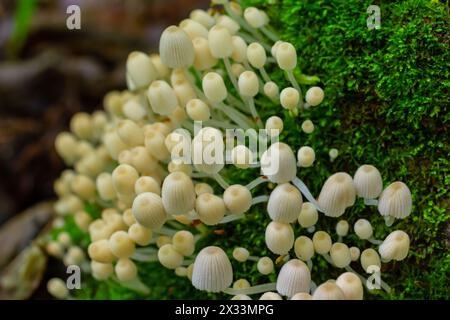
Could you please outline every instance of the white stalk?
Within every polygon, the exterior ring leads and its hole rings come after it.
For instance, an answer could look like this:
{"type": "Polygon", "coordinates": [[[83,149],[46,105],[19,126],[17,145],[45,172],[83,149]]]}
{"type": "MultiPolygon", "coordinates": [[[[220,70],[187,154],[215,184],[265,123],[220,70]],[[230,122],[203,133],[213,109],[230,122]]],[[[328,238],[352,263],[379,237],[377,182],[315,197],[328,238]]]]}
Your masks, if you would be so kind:
{"type": "Polygon", "coordinates": [[[270,181],[264,176],[259,176],[259,177],[255,179],[248,184],[246,186],[247,189],[251,190],[260,184],[270,181]]]}

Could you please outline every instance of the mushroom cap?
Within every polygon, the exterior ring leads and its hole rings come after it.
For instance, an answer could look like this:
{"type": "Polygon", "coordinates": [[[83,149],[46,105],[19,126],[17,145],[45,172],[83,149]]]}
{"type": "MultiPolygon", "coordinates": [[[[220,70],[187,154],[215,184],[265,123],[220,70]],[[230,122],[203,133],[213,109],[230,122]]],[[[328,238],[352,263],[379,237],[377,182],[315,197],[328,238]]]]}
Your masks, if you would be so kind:
{"type": "Polygon", "coordinates": [[[184,214],[194,209],[196,196],[194,189],[194,185],[190,177],[183,172],[179,171],[168,174],[163,183],[161,192],[162,196],[162,201],[164,208],[168,214],[177,215],[184,214]]]}
{"type": "Polygon", "coordinates": [[[320,104],[323,101],[324,97],[324,92],[322,88],[315,86],[308,89],[305,95],[305,100],[308,104],[312,106],[316,106],[320,104]]]}
{"type": "Polygon", "coordinates": [[[154,193],[150,192],[145,192],[140,194],[134,199],[132,207],[132,212],[134,217],[139,224],[147,228],[156,229],[162,226],[165,222],[167,218],[167,214],[164,208],[162,200],[160,196],[154,193]]]}
{"type": "Polygon", "coordinates": [[[227,58],[231,56],[233,52],[232,37],[228,29],[222,26],[214,25],[209,31],[208,36],[208,40],[211,53],[214,58],[220,59],[227,58]]]}
{"type": "Polygon", "coordinates": [[[301,236],[296,239],[296,240],[294,244],[294,248],[296,256],[300,259],[304,261],[307,261],[311,259],[314,255],[314,245],[311,239],[305,236],[301,236]]]}
{"type": "Polygon", "coordinates": [[[210,174],[218,173],[223,168],[225,163],[224,154],[225,146],[223,140],[223,136],[220,130],[212,127],[204,127],[195,136],[192,141],[191,154],[192,152],[192,162],[198,171],[210,174]]]}
{"type": "Polygon", "coordinates": [[[200,219],[204,224],[209,225],[217,225],[225,215],[226,208],[223,199],[217,196],[210,193],[204,193],[197,197],[195,207],[200,219]]]}
{"type": "Polygon", "coordinates": [[[344,213],[346,208],[353,205],[356,197],[356,191],[351,176],[344,172],[340,172],[334,174],[327,179],[323,186],[318,198],[318,202],[320,206],[324,211],[325,215],[333,217],[339,217],[344,213]]]}
{"type": "Polygon", "coordinates": [[[195,260],[192,275],[192,284],[197,289],[209,292],[218,292],[222,291],[230,286],[233,280],[233,272],[231,264],[225,252],[221,248],[214,246],[210,246],[202,249],[198,254],[195,260]]]}
{"type": "Polygon", "coordinates": [[[360,239],[368,239],[372,237],[373,233],[373,229],[371,224],[368,220],[364,219],[359,219],[355,222],[354,229],[354,230],[357,235],[360,239]]]}
{"type": "Polygon", "coordinates": [[[159,48],[160,56],[163,64],[171,68],[186,68],[192,65],[194,61],[195,54],[193,45],[191,40],[186,32],[182,28],[175,26],[170,26],[163,31],[160,39],[159,48]]]}
{"type": "Polygon", "coordinates": [[[388,261],[393,260],[400,261],[405,259],[408,253],[410,244],[410,239],[407,233],[401,230],[396,230],[389,234],[380,246],[378,251],[383,259],[388,261]]]}
{"type": "Polygon", "coordinates": [[[357,195],[366,199],[373,199],[378,197],[382,191],[383,185],[381,175],[377,168],[371,165],[361,165],[356,172],[353,179],[354,185],[356,189],[357,195]]]}
{"type": "Polygon", "coordinates": [[[312,300],[312,296],[308,293],[301,292],[297,293],[293,296],[292,296],[290,300],[312,300]]]}
{"type": "Polygon", "coordinates": [[[307,266],[303,261],[297,259],[293,259],[284,264],[279,273],[277,278],[276,287],[277,291],[282,295],[290,297],[294,296],[296,293],[303,292],[308,293],[310,290],[311,277],[309,268],[307,266]]]}
{"type": "Polygon", "coordinates": [[[267,176],[270,181],[276,183],[284,183],[293,180],[296,176],[297,171],[296,160],[295,156],[290,146],[284,143],[276,142],[269,147],[261,156],[261,173],[266,176],[267,176]]]}
{"type": "Polygon", "coordinates": [[[268,201],[267,208],[268,213],[272,220],[287,223],[291,223],[297,220],[303,203],[302,197],[300,191],[295,187],[289,183],[285,183],[283,184],[279,184],[271,193],[268,201]]]}
{"type": "Polygon", "coordinates": [[[156,80],[152,82],[147,91],[147,97],[153,111],[158,114],[167,116],[173,113],[178,106],[178,102],[177,97],[173,89],[166,81],[160,80],[156,80]]]}
{"type": "Polygon", "coordinates": [[[343,291],[338,287],[336,283],[332,281],[327,281],[317,287],[313,294],[313,300],[345,300],[345,296],[343,291]]]}
{"type": "Polygon", "coordinates": [[[360,256],[360,262],[363,269],[363,270],[367,272],[369,267],[373,265],[380,267],[381,267],[381,264],[380,257],[377,252],[373,249],[372,248],[368,248],[363,251],[360,256]]]}
{"type": "Polygon", "coordinates": [[[315,251],[320,254],[324,254],[329,252],[331,248],[332,244],[331,238],[329,234],[323,231],[318,231],[314,233],[313,238],[313,243],[315,251]]]}
{"type": "Polygon", "coordinates": [[[283,300],[281,296],[277,293],[273,292],[265,292],[264,295],[263,293],[259,299],[260,300],[283,300]]]}
{"type": "Polygon", "coordinates": [[[362,283],[359,277],[355,274],[351,272],[347,272],[340,275],[336,280],[336,285],[344,292],[345,299],[350,300],[362,300],[364,292],[362,283]]]}
{"type": "Polygon", "coordinates": [[[407,217],[411,213],[412,207],[412,198],[411,193],[408,187],[402,182],[397,181],[393,183],[383,190],[379,198],[378,206],[378,210],[382,216],[391,216],[398,219],[402,219],[407,217]]]}
{"type": "Polygon", "coordinates": [[[313,204],[309,202],[303,202],[301,210],[298,219],[299,224],[304,228],[308,228],[315,225],[317,223],[318,219],[318,214],[317,210],[313,204]]]}
{"type": "Polygon", "coordinates": [[[230,186],[224,191],[223,198],[226,207],[231,213],[236,214],[241,214],[247,211],[251,206],[252,200],[252,196],[249,190],[244,186],[236,184],[230,186]]]}
{"type": "Polygon", "coordinates": [[[287,254],[289,250],[293,247],[294,241],[294,233],[292,228],[290,224],[272,221],[267,225],[265,235],[265,241],[267,246],[270,251],[276,254],[282,255],[287,254]]]}
{"type": "Polygon", "coordinates": [[[334,265],[339,268],[343,268],[349,265],[351,261],[351,256],[350,251],[347,245],[343,243],[335,242],[332,246],[330,250],[330,255],[334,265]]]}

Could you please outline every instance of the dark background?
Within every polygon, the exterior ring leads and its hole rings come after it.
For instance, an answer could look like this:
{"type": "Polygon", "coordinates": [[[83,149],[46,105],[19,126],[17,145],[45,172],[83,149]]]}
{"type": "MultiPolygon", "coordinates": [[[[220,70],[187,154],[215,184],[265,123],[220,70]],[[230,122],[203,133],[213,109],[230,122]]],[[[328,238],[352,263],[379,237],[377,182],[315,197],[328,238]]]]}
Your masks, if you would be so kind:
{"type": "Polygon", "coordinates": [[[208,8],[209,0],[7,0],[0,0],[0,224],[16,213],[40,201],[54,197],[52,186],[54,180],[65,167],[55,152],[53,145],[56,134],[67,129],[71,115],[81,110],[90,112],[101,107],[103,97],[109,90],[125,88],[124,66],[128,53],[134,50],[157,52],[158,39],[162,31],[167,25],[177,23],[188,16],[190,11],[197,8],[208,8]],[[66,26],[67,6],[77,4],[81,9],[81,30],[68,30],[66,26]]]}

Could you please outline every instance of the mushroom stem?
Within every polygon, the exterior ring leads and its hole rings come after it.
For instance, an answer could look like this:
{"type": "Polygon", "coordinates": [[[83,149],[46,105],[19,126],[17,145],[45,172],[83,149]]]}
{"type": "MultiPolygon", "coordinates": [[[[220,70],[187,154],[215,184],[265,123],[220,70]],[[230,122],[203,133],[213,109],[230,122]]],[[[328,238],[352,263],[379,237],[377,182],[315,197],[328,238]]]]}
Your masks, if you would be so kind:
{"type": "Polygon", "coordinates": [[[317,284],[313,281],[311,279],[310,290],[311,295],[313,294],[317,287],[317,284]]]}
{"type": "Polygon", "coordinates": [[[214,179],[223,189],[227,189],[229,186],[229,185],[219,173],[215,173],[209,176],[214,179]]]}
{"type": "Polygon", "coordinates": [[[229,129],[236,129],[240,127],[238,125],[232,124],[228,122],[216,120],[215,119],[211,119],[204,122],[205,126],[209,126],[218,128],[229,129]]]}
{"type": "Polygon", "coordinates": [[[228,57],[224,57],[226,58],[223,58],[224,63],[227,73],[228,76],[233,85],[233,86],[238,94],[239,92],[239,90],[237,81],[233,74],[231,66],[230,60],[228,57]]]}
{"type": "Polygon", "coordinates": [[[262,195],[258,196],[252,199],[252,205],[255,205],[260,203],[267,202],[269,200],[269,196],[267,195],[262,195]]]}
{"type": "Polygon", "coordinates": [[[248,256],[247,260],[252,261],[258,262],[260,259],[260,257],[252,256],[248,256]]]}
{"type": "Polygon", "coordinates": [[[384,217],[385,221],[385,225],[389,227],[392,226],[395,221],[395,218],[391,216],[386,216],[384,217]]]}
{"type": "Polygon", "coordinates": [[[158,261],[158,257],[156,252],[147,254],[139,252],[135,252],[130,258],[133,260],[141,262],[153,262],[158,261]]]}
{"type": "Polygon", "coordinates": [[[171,237],[178,231],[167,227],[163,226],[162,227],[156,230],[154,230],[154,232],[159,234],[166,235],[171,237]]]}
{"type": "Polygon", "coordinates": [[[306,261],[308,267],[311,272],[312,270],[313,265],[311,260],[310,259],[306,261]]]}
{"type": "Polygon", "coordinates": [[[343,241],[343,237],[339,235],[338,238],[338,242],[342,243],[343,241]]]}
{"type": "Polygon", "coordinates": [[[243,102],[233,95],[229,93],[228,94],[226,100],[230,102],[229,103],[235,106],[239,109],[244,112],[249,112],[248,108],[243,102]]]}
{"type": "Polygon", "coordinates": [[[114,275],[110,278],[114,281],[120,284],[121,286],[126,288],[146,295],[149,294],[150,290],[138,277],[130,281],[124,282],[119,281],[117,277],[114,275]]]}
{"type": "Polygon", "coordinates": [[[249,32],[253,32],[253,28],[240,16],[236,14],[235,13],[232,9],[229,1],[226,1],[223,5],[224,8],[226,13],[234,20],[239,23],[240,26],[245,30],[249,32]]]}
{"type": "Polygon", "coordinates": [[[273,32],[266,27],[264,26],[260,28],[260,29],[264,35],[272,41],[275,42],[279,40],[279,37],[273,32]]]}
{"type": "Polygon", "coordinates": [[[214,107],[222,111],[239,126],[243,129],[248,130],[246,129],[250,129],[253,125],[244,115],[237,110],[229,106],[222,103],[216,103],[218,104],[214,104],[214,107]]]}
{"type": "Polygon", "coordinates": [[[249,190],[251,190],[260,184],[270,181],[264,176],[259,176],[259,177],[255,179],[245,186],[249,190]]]}
{"type": "Polygon", "coordinates": [[[261,74],[261,75],[265,82],[270,82],[271,80],[264,67],[263,67],[259,69],[259,71],[261,74]]]}
{"type": "Polygon", "coordinates": [[[302,91],[296,79],[295,78],[293,73],[292,70],[286,70],[286,72],[288,79],[291,83],[294,88],[299,92],[300,97],[299,101],[299,105],[300,109],[303,109],[304,107],[302,91]]]}
{"type": "Polygon", "coordinates": [[[254,120],[257,124],[259,128],[262,128],[263,126],[261,119],[256,109],[253,97],[249,97],[251,98],[246,99],[247,102],[253,118],[254,120]]]}
{"type": "Polygon", "coordinates": [[[324,210],[320,208],[319,204],[318,203],[302,180],[297,177],[295,177],[292,181],[292,182],[301,192],[307,199],[310,203],[312,203],[317,210],[324,213],[324,210]]]}
{"type": "Polygon", "coordinates": [[[232,288],[226,288],[223,292],[230,295],[239,295],[237,294],[251,295],[276,290],[276,283],[268,283],[266,284],[258,285],[247,288],[238,289],[232,288]]]}
{"type": "Polygon", "coordinates": [[[183,69],[184,76],[187,81],[188,81],[190,85],[194,90],[198,97],[202,100],[207,101],[207,99],[203,92],[199,89],[191,78],[189,72],[190,71],[186,68],[187,69],[183,69]]]}
{"type": "Polygon", "coordinates": [[[364,202],[364,204],[370,206],[377,206],[378,204],[378,200],[376,199],[366,199],[365,197],[364,202]]]}
{"type": "Polygon", "coordinates": [[[246,215],[244,214],[231,214],[226,216],[218,223],[221,224],[222,224],[237,220],[238,220],[244,217],[246,215]]]}
{"type": "Polygon", "coordinates": [[[383,242],[382,240],[378,240],[372,237],[366,240],[373,244],[377,245],[381,245],[383,242]]]}

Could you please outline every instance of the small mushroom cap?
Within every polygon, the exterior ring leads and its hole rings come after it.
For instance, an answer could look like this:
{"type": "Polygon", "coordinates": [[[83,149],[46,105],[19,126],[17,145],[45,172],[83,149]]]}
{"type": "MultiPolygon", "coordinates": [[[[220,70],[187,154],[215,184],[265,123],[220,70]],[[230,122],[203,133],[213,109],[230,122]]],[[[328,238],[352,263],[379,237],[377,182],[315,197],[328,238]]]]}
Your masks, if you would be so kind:
{"type": "Polygon", "coordinates": [[[360,249],[357,247],[350,247],[351,260],[353,261],[357,261],[359,259],[360,255],[360,249]]]}
{"type": "Polygon", "coordinates": [[[322,88],[316,86],[308,89],[305,95],[305,100],[308,104],[312,106],[316,106],[320,104],[323,101],[324,97],[324,92],[322,89],[322,88]]]}
{"type": "Polygon", "coordinates": [[[129,54],[126,64],[127,74],[131,82],[131,90],[142,88],[147,86],[154,80],[158,77],[158,73],[149,56],[142,52],[135,51],[129,54]]]}
{"type": "Polygon", "coordinates": [[[127,282],[132,280],[136,278],[137,276],[137,268],[133,261],[129,259],[121,259],[116,263],[115,268],[115,272],[117,277],[119,281],[123,282],[127,282]]]}
{"type": "Polygon", "coordinates": [[[324,254],[329,252],[331,248],[332,244],[331,238],[329,234],[323,231],[318,231],[314,233],[313,238],[313,242],[315,251],[319,254],[324,254]]]}
{"type": "Polygon", "coordinates": [[[373,234],[373,229],[371,224],[368,220],[364,219],[358,219],[355,224],[354,226],[354,230],[357,235],[360,239],[366,239],[364,240],[371,238],[373,234]]]}
{"type": "Polygon", "coordinates": [[[195,57],[194,48],[192,42],[188,35],[184,30],[179,27],[175,26],[170,26],[163,31],[160,40],[159,49],[162,62],[167,66],[171,68],[186,68],[192,65],[194,61],[194,55],[195,57]]]}
{"type": "Polygon", "coordinates": [[[337,232],[338,236],[345,237],[348,233],[349,229],[349,225],[347,221],[345,220],[340,220],[336,225],[336,234],[337,232]]]}
{"type": "Polygon", "coordinates": [[[382,216],[391,216],[398,219],[403,219],[407,217],[411,213],[412,207],[412,198],[411,193],[408,187],[402,182],[397,181],[388,186],[381,194],[379,198],[378,206],[378,210],[382,216]]]}
{"type": "Polygon", "coordinates": [[[108,279],[114,272],[114,268],[112,264],[110,263],[102,263],[95,261],[91,261],[90,265],[91,267],[92,274],[94,278],[101,281],[104,280],[108,279]]]}
{"type": "Polygon", "coordinates": [[[223,199],[226,207],[231,213],[236,214],[241,214],[247,211],[251,206],[252,200],[252,196],[249,190],[245,186],[239,185],[232,185],[226,189],[223,195],[223,199]]]}
{"type": "Polygon", "coordinates": [[[204,193],[198,196],[196,200],[195,207],[200,219],[204,224],[209,225],[217,225],[225,215],[226,208],[223,199],[215,195],[208,193],[204,193]]]}
{"type": "Polygon", "coordinates": [[[312,296],[308,293],[301,292],[297,293],[293,296],[292,296],[290,300],[312,300],[312,296]]]}
{"type": "Polygon", "coordinates": [[[349,265],[351,261],[351,256],[350,251],[347,245],[346,244],[337,242],[333,244],[330,250],[330,255],[334,265],[339,268],[343,268],[349,265]]]}
{"type": "Polygon", "coordinates": [[[273,292],[266,292],[258,299],[261,300],[283,300],[281,296],[277,293],[273,292]]]}
{"type": "Polygon", "coordinates": [[[273,137],[277,136],[282,132],[284,125],[283,121],[280,117],[274,116],[272,116],[266,120],[265,127],[266,131],[268,132],[269,136],[273,137]]]}
{"type": "Polygon", "coordinates": [[[266,82],[263,88],[264,94],[268,97],[273,100],[278,100],[279,98],[279,94],[280,94],[278,85],[274,82],[272,81],[266,82]]]}
{"type": "Polygon", "coordinates": [[[266,52],[264,48],[261,44],[257,42],[252,42],[247,48],[247,58],[249,62],[254,68],[259,69],[263,68],[265,64],[267,59],[266,52]]]}
{"type": "Polygon", "coordinates": [[[228,29],[222,26],[215,25],[209,30],[208,39],[210,50],[213,57],[220,59],[227,58],[231,56],[233,52],[232,37],[228,29]]]}
{"type": "Polygon", "coordinates": [[[320,206],[324,211],[327,216],[338,217],[342,215],[347,207],[351,206],[355,203],[356,193],[352,178],[348,174],[343,172],[339,172],[329,177],[323,186],[318,198],[318,202],[320,206]]]}
{"type": "Polygon", "coordinates": [[[195,68],[201,71],[210,69],[218,63],[218,59],[213,56],[210,50],[209,44],[208,40],[202,37],[198,37],[193,39],[193,44],[195,53],[194,64],[195,68]]]}
{"type": "Polygon", "coordinates": [[[294,70],[297,64],[297,55],[295,47],[290,43],[288,42],[281,42],[276,48],[276,59],[278,64],[280,68],[286,71],[289,71],[294,70]]]}
{"type": "Polygon", "coordinates": [[[373,249],[369,248],[367,249],[366,249],[361,253],[360,258],[361,265],[364,271],[368,272],[368,268],[373,265],[380,267],[381,267],[381,264],[380,257],[376,251],[373,249]]]}
{"type": "Polygon", "coordinates": [[[289,250],[293,247],[294,241],[294,233],[292,228],[290,224],[272,221],[268,225],[266,228],[265,237],[265,241],[267,246],[270,251],[276,254],[282,255],[287,254],[289,250]]]}
{"type": "Polygon", "coordinates": [[[268,257],[262,257],[258,260],[257,264],[257,268],[260,273],[266,275],[271,273],[274,269],[274,264],[272,260],[268,257]]]}
{"type": "Polygon", "coordinates": [[[155,113],[168,116],[174,112],[178,105],[178,101],[175,92],[171,86],[166,82],[162,80],[157,80],[152,82],[147,91],[147,97],[150,103],[152,109],[155,113]]]}
{"type": "Polygon", "coordinates": [[[160,196],[154,193],[150,192],[145,192],[140,194],[134,199],[132,207],[132,212],[134,217],[139,224],[147,228],[156,229],[162,226],[165,222],[167,218],[167,214],[164,208],[162,200],[160,196]]]}
{"type": "Polygon", "coordinates": [[[161,192],[162,196],[162,202],[165,209],[168,214],[178,215],[186,213],[194,209],[196,196],[194,189],[194,185],[190,177],[181,171],[177,171],[169,174],[165,179],[163,183],[161,192]]]}
{"type": "Polygon", "coordinates": [[[242,169],[246,169],[250,167],[250,166],[253,162],[253,154],[249,148],[244,145],[238,145],[232,149],[231,156],[234,165],[238,168],[242,169]]]}
{"type": "Polygon", "coordinates": [[[227,96],[227,90],[222,76],[215,72],[209,72],[203,77],[202,84],[203,91],[205,95],[211,102],[215,103],[223,101],[227,96]]]}
{"type": "Polygon", "coordinates": [[[233,51],[231,57],[234,61],[241,63],[246,62],[247,60],[247,43],[239,36],[234,36],[232,37],[232,41],[233,51]]]}
{"type": "Polygon", "coordinates": [[[295,156],[290,146],[284,143],[276,142],[269,147],[263,154],[261,157],[261,173],[266,176],[267,176],[270,181],[276,183],[283,183],[291,181],[296,177],[297,169],[295,156]]]}
{"type": "Polygon", "coordinates": [[[249,7],[244,10],[244,17],[247,22],[251,27],[255,28],[259,28],[265,25],[267,22],[266,18],[262,11],[254,7],[249,7]]]}
{"type": "Polygon", "coordinates": [[[189,37],[192,41],[193,40],[198,37],[201,37],[206,39],[208,36],[208,30],[205,26],[198,22],[194,20],[190,19],[184,19],[184,20],[180,22],[179,27],[183,29],[189,37]]]}
{"type": "Polygon", "coordinates": [[[185,256],[189,256],[193,254],[195,250],[195,242],[193,234],[191,232],[184,230],[176,232],[172,238],[172,242],[174,249],[180,253],[185,256]]]}
{"type": "Polygon", "coordinates": [[[295,88],[289,87],[284,89],[283,89],[280,94],[280,102],[283,108],[287,109],[292,110],[296,108],[299,102],[300,98],[299,92],[295,88]]]}
{"type": "Polygon", "coordinates": [[[298,151],[297,155],[298,165],[301,167],[311,167],[315,160],[315,154],[314,149],[308,146],[302,146],[298,151]]]}
{"type": "Polygon", "coordinates": [[[216,25],[223,27],[226,27],[224,28],[228,29],[229,33],[233,35],[237,33],[239,31],[240,27],[239,23],[238,23],[227,15],[220,15],[216,20],[216,25]]]}
{"type": "Polygon", "coordinates": [[[273,221],[277,221],[287,223],[291,223],[297,220],[298,217],[303,203],[301,194],[299,190],[295,187],[289,183],[283,183],[285,184],[280,184],[271,192],[267,206],[267,210],[269,215],[273,221]]]}
{"type": "Polygon", "coordinates": [[[324,283],[317,287],[313,294],[313,300],[345,300],[345,296],[343,291],[337,285],[337,284],[331,281],[328,281],[324,283]]]}
{"type": "Polygon", "coordinates": [[[169,269],[175,269],[180,266],[183,262],[184,259],[182,254],[176,250],[174,245],[170,244],[166,244],[162,246],[161,246],[158,251],[158,259],[163,266],[169,269]]]}
{"type": "Polygon", "coordinates": [[[191,12],[189,16],[190,18],[191,19],[200,23],[206,28],[208,29],[212,27],[215,23],[215,19],[205,11],[201,9],[196,9],[191,12]]]}
{"type": "Polygon", "coordinates": [[[309,202],[306,202],[302,204],[302,206],[298,219],[299,224],[304,228],[308,228],[315,225],[317,223],[318,219],[318,214],[317,210],[314,205],[309,202]]]}
{"type": "Polygon", "coordinates": [[[109,242],[109,247],[112,253],[118,258],[127,258],[131,256],[135,251],[135,244],[133,240],[129,236],[127,232],[120,230],[122,231],[117,231],[110,237],[109,242]]]}
{"type": "Polygon", "coordinates": [[[301,126],[302,127],[302,131],[308,134],[311,134],[314,130],[315,129],[314,125],[312,121],[308,119],[303,122],[301,126]]]}
{"type": "Polygon", "coordinates": [[[343,292],[346,300],[362,300],[364,292],[362,283],[359,277],[355,274],[351,272],[347,272],[340,275],[336,280],[336,284],[343,292]]]}
{"type": "Polygon", "coordinates": [[[197,289],[209,292],[218,292],[222,291],[230,286],[233,280],[233,272],[231,264],[225,252],[220,247],[210,246],[201,250],[196,257],[194,264],[192,276],[192,284],[197,289]]]}
{"type": "Polygon", "coordinates": [[[248,259],[249,255],[249,251],[246,249],[242,247],[238,247],[233,250],[233,256],[236,260],[240,262],[244,262],[248,259]]]}
{"type": "Polygon", "coordinates": [[[380,195],[383,186],[382,181],[381,175],[377,168],[371,165],[361,165],[356,172],[353,179],[356,190],[358,196],[368,199],[372,199],[376,198],[380,195]]]}
{"type": "Polygon", "coordinates": [[[205,121],[209,119],[211,115],[210,114],[210,110],[207,104],[203,101],[199,99],[191,99],[186,105],[186,110],[188,115],[192,120],[197,121],[205,121]]]}
{"type": "Polygon", "coordinates": [[[277,291],[282,295],[290,297],[294,296],[297,292],[304,292],[306,293],[310,291],[310,287],[311,279],[310,271],[306,264],[302,261],[297,259],[293,259],[284,264],[279,273],[276,284],[277,291]]]}
{"type": "Polygon", "coordinates": [[[379,247],[379,252],[382,258],[387,261],[394,260],[399,261],[403,260],[407,257],[409,249],[410,243],[410,239],[407,233],[401,230],[396,230],[389,234],[383,242],[379,247]]]}
{"type": "Polygon", "coordinates": [[[300,259],[304,261],[307,261],[311,259],[314,255],[314,246],[313,241],[309,238],[305,236],[301,236],[296,239],[296,240],[294,244],[294,248],[296,256],[300,259]]]}
{"type": "Polygon", "coordinates": [[[238,83],[239,91],[242,96],[249,97],[253,97],[257,95],[259,90],[259,84],[258,77],[255,72],[251,71],[245,71],[239,76],[238,83]]]}
{"type": "Polygon", "coordinates": [[[62,279],[56,278],[51,278],[47,283],[47,291],[53,296],[58,299],[66,299],[69,295],[69,291],[66,284],[62,279]]]}
{"type": "Polygon", "coordinates": [[[242,294],[238,294],[238,295],[233,296],[231,300],[252,300],[251,297],[250,297],[247,295],[242,294]]]}

